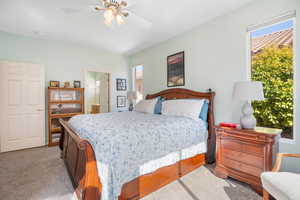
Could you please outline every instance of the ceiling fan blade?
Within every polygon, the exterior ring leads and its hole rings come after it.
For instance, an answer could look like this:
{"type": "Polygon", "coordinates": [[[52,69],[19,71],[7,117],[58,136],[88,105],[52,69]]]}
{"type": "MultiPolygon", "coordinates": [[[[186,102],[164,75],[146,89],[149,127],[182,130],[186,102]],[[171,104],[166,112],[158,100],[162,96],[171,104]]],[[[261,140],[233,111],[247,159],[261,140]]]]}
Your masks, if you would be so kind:
{"type": "Polygon", "coordinates": [[[110,1],[112,0],[101,0],[103,4],[108,3],[112,2],[110,1]]]}
{"type": "Polygon", "coordinates": [[[143,28],[148,29],[152,27],[152,22],[149,21],[145,19],[144,18],[137,15],[130,11],[125,11],[129,13],[129,16],[125,19],[132,22],[143,28]]]}
{"type": "Polygon", "coordinates": [[[121,13],[121,15],[125,16],[123,17],[128,17],[129,15],[129,14],[126,10],[125,12],[123,11],[119,13],[121,13]]]}
{"type": "Polygon", "coordinates": [[[118,4],[123,8],[127,7],[128,4],[126,3],[128,2],[122,1],[118,4]]]}
{"type": "Polygon", "coordinates": [[[82,13],[83,12],[96,13],[101,13],[98,11],[106,10],[104,8],[98,5],[90,5],[86,8],[81,8],[82,13]]]}
{"type": "Polygon", "coordinates": [[[128,0],[126,1],[127,5],[125,7],[126,9],[130,9],[134,8],[137,4],[137,1],[135,0],[128,0]]]}
{"type": "Polygon", "coordinates": [[[94,6],[94,8],[95,10],[100,11],[105,10],[105,8],[98,6],[94,6]]]}

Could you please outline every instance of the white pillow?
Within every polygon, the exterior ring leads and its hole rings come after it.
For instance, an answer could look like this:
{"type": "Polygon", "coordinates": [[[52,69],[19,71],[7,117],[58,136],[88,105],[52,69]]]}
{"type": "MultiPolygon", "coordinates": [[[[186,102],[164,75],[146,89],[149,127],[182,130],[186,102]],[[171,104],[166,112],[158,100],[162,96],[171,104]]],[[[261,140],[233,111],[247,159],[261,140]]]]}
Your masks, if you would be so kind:
{"type": "Polygon", "coordinates": [[[204,100],[202,99],[197,100],[193,99],[179,99],[177,100],[171,100],[163,101],[162,104],[162,115],[177,116],[182,116],[187,117],[198,120],[203,105],[204,104],[204,100]]]}
{"type": "Polygon", "coordinates": [[[135,105],[134,110],[135,111],[137,112],[148,113],[154,114],[155,105],[156,105],[158,98],[154,98],[156,99],[144,100],[139,101],[139,103],[135,105]]]}

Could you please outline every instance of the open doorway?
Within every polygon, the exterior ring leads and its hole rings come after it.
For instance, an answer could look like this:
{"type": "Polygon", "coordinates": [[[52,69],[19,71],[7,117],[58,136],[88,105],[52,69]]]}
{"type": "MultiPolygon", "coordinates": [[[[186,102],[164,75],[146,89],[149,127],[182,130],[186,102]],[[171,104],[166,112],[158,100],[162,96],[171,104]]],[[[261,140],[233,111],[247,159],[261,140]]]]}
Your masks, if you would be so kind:
{"type": "Polygon", "coordinates": [[[143,65],[139,65],[134,67],[133,68],[133,90],[137,92],[137,96],[136,103],[137,103],[141,100],[143,99],[143,90],[144,92],[143,85],[143,67],[144,69],[143,65]]]}
{"type": "Polygon", "coordinates": [[[86,80],[85,99],[86,113],[91,114],[103,113],[110,112],[110,85],[109,87],[110,79],[110,74],[108,73],[91,71],[87,71],[86,74],[86,80]]]}

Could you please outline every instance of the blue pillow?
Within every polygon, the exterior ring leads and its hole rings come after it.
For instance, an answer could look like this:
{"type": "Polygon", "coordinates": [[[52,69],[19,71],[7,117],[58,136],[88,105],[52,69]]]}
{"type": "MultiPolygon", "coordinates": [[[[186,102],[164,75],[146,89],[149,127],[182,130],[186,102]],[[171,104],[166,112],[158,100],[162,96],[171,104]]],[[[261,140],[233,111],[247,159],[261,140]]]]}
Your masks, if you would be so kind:
{"type": "Polygon", "coordinates": [[[154,109],[154,114],[161,114],[162,104],[162,103],[165,99],[164,98],[159,96],[158,98],[157,96],[158,99],[154,109]]]}
{"type": "Polygon", "coordinates": [[[206,98],[204,101],[203,107],[202,105],[201,111],[199,117],[201,119],[206,122],[207,122],[208,114],[209,102],[206,98]]]}

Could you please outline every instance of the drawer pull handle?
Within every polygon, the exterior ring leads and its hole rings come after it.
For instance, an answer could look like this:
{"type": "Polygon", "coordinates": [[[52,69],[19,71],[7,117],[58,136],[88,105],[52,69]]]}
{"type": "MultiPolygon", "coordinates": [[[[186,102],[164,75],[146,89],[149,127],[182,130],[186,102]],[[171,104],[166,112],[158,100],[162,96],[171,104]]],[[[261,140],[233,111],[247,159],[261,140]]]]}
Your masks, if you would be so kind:
{"type": "Polygon", "coordinates": [[[226,134],[226,136],[233,137],[239,139],[246,140],[253,139],[257,140],[261,137],[257,136],[252,136],[254,135],[250,136],[246,136],[248,137],[236,135],[233,136],[232,134],[226,134]]]}

